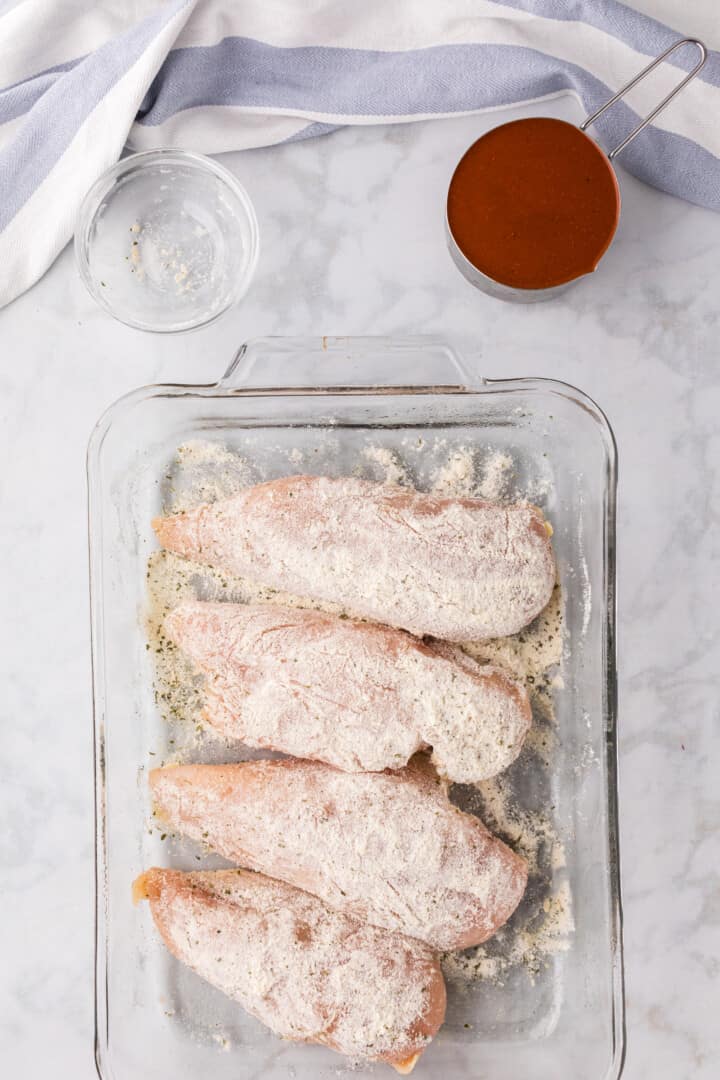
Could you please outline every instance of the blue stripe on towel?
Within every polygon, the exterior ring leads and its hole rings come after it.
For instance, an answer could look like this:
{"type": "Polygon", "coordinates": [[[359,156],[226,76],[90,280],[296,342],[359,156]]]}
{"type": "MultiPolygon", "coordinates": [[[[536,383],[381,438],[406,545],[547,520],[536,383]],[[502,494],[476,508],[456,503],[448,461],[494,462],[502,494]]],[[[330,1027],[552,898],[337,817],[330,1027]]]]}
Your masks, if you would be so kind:
{"type": "MultiPolygon", "coordinates": [[[[316,113],[378,120],[411,114],[465,112],[512,104],[566,90],[574,90],[590,113],[612,94],[609,87],[580,66],[525,47],[488,44],[456,44],[399,52],[389,52],[321,47],[282,48],[242,37],[229,37],[214,46],[175,49],[149,90],[139,122],[147,126],[160,124],[184,109],[206,106],[237,106],[302,114],[316,113]]],[[[622,154],[621,164],[636,176],[668,192],[720,210],[720,162],[710,152],[682,136],[651,127],[622,154]]],[[[637,114],[621,101],[597,126],[607,146],[617,143],[638,121],[637,114]]]]}
{"type": "MultiPolygon", "coordinates": [[[[650,59],[660,54],[684,35],[671,29],[650,16],[639,12],[616,0],[509,0],[489,0],[501,7],[510,7],[542,18],[588,25],[607,33],[650,59]]],[[[713,85],[720,86],[720,54],[712,51],[698,78],[713,85]]],[[[669,62],[687,71],[694,66],[698,57],[697,50],[687,47],[675,53],[669,62]]]]}
{"type": "Polygon", "coordinates": [[[47,175],[66,149],[88,116],[108,92],[126,73],[166,24],[187,4],[189,0],[176,0],[159,12],[148,17],[121,36],[109,42],[54,82],[36,102],[19,132],[0,153],[0,231],[4,229],[47,175]]]}

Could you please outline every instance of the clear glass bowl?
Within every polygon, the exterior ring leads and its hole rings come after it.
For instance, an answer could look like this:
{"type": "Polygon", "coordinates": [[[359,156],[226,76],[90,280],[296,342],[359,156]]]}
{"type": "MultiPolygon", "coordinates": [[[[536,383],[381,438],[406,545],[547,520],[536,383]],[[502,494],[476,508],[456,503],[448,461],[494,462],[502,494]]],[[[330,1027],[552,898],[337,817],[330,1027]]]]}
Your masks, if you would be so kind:
{"type": "MultiPolygon", "coordinates": [[[[502,980],[480,980],[467,987],[449,984],[447,1021],[413,1073],[413,1080],[452,1077],[456,1080],[618,1080],[624,1057],[624,1013],[616,767],[615,548],[616,450],[607,420],[588,396],[566,384],[540,379],[470,380],[453,350],[433,339],[278,339],[258,340],[244,347],[220,383],[206,386],[148,386],[114,404],[97,425],[88,452],[95,736],[97,893],[96,984],[96,1059],[101,1080],[251,1080],[381,1080],[394,1075],[386,1065],[355,1066],[328,1049],[280,1041],[241,1008],[171,957],[156,934],[146,907],[132,908],[131,882],[150,865],[196,870],[222,864],[203,849],[153,830],[146,769],[173,759],[181,726],[163,720],[153,690],[153,667],[143,620],[147,605],[147,558],[158,547],[149,523],[178,488],[177,447],[198,440],[240,453],[259,481],[299,471],[341,476],[368,469],[367,447],[410,459],[414,485],[427,490],[437,461],[429,450],[437,441],[449,455],[457,448],[512,455],[521,489],[532,493],[551,521],[564,600],[565,652],[554,697],[556,739],[547,758],[523,757],[507,772],[514,802],[530,811],[540,808],[564,846],[564,859],[543,858],[543,891],[570,890],[574,928],[564,949],[550,955],[535,972],[512,968],[502,980]]],[[[194,760],[237,760],[221,744],[212,754],[193,748],[194,760]]],[[[515,934],[525,918],[521,906],[508,930],[515,934]]]]}
{"type": "Polygon", "coordinates": [[[184,150],[151,150],[127,157],[105,172],[90,189],[81,204],[75,236],[75,249],[79,271],[88,289],[97,302],[119,320],[138,329],[160,332],[174,332],[192,329],[210,323],[243,297],[252,279],[258,258],[259,234],[255,213],[247,192],[230,172],[207,157],[184,150]]]}

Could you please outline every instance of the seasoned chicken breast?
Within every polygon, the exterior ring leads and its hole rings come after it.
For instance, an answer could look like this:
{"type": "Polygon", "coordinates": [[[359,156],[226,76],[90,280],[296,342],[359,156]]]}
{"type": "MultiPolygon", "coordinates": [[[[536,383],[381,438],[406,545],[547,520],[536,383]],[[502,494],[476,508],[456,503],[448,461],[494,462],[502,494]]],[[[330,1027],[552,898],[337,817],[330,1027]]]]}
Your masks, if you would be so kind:
{"type": "Polygon", "coordinates": [[[513,634],[529,623],[548,602],[555,582],[555,565],[547,526],[539,509],[525,504],[503,506],[468,498],[446,498],[353,478],[294,476],[251,487],[236,496],[153,522],[161,546],[179,554],[295,594],[342,604],[350,613],[413,632],[456,641],[469,641],[513,634]]]}
{"type": "Polygon", "coordinates": [[[317,898],[281,882],[244,870],[189,873],[151,868],[134,885],[135,899],[149,899],[153,919],[169,951],[203,978],[235,1000],[282,1038],[323,1044],[350,1057],[388,1062],[404,1073],[408,1073],[444,1021],[445,987],[438,960],[427,946],[411,938],[369,926],[331,908],[317,898]]]}
{"type": "Polygon", "coordinates": [[[526,862],[490,833],[476,817],[462,812],[449,802],[445,785],[429,770],[413,766],[394,773],[347,773],[317,762],[284,760],[247,762],[233,765],[189,765],[152,770],[150,780],[156,812],[171,828],[208,845],[229,860],[311,892],[336,909],[370,923],[419,938],[439,950],[461,949],[485,941],[509,918],[523,895],[527,879],[526,862]]]}
{"type": "Polygon", "coordinates": [[[278,750],[299,757],[317,759],[350,771],[377,771],[404,766],[417,750],[431,745],[433,764],[442,775],[456,782],[471,782],[489,778],[507,767],[518,755],[532,720],[527,692],[498,668],[478,664],[455,646],[424,644],[407,633],[375,624],[345,620],[320,612],[275,606],[193,602],[180,605],[165,621],[166,632],[206,675],[204,719],[224,735],[250,746],[278,750]]]}

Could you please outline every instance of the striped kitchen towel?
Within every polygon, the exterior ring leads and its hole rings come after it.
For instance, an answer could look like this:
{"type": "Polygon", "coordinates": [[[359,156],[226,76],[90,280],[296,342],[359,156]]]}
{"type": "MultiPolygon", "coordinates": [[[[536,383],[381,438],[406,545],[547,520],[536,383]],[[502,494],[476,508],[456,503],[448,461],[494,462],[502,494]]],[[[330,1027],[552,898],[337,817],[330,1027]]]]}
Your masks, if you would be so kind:
{"type": "MultiPolygon", "coordinates": [[[[394,123],[477,112],[572,92],[590,112],[677,38],[696,32],[712,47],[720,45],[719,0],[696,0],[686,9],[667,0],[639,0],[634,8],[614,0],[227,0],[5,0],[0,2],[0,308],[37,281],[70,238],[81,199],[98,175],[118,158],[126,144],[138,149],[172,145],[213,153],[305,138],[345,124],[394,123]],[[692,26],[670,28],[647,12],[692,18],[692,26]]],[[[622,156],[623,166],[650,184],[701,205],[720,210],[720,53],[713,51],[698,78],[622,156]]],[[[618,140],[693,64],[697,55],[686,47],[604,118],[597,132],[606,145],[618,140]]]]}

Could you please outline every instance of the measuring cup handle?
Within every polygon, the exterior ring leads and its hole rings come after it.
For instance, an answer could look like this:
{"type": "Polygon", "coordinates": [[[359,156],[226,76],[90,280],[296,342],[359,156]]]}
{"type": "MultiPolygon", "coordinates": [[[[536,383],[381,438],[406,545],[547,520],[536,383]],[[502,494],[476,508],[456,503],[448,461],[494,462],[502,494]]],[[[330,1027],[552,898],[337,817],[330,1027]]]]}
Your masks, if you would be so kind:
{"type": "Polygon", "coordinates": [[[700,57],[695,66],[677,86],[614,148],[607,154],[610,161],[616,156],[641,132],[652,122],[655,118],[701,70],[707,59],[707,47],[698,39],[686,38],[676,42],[655,59],[594,113],[579,126],[584,131],[615,103],[622,98],[674,52],[683,46],[690,45],[698,49],[700,57]]]}

